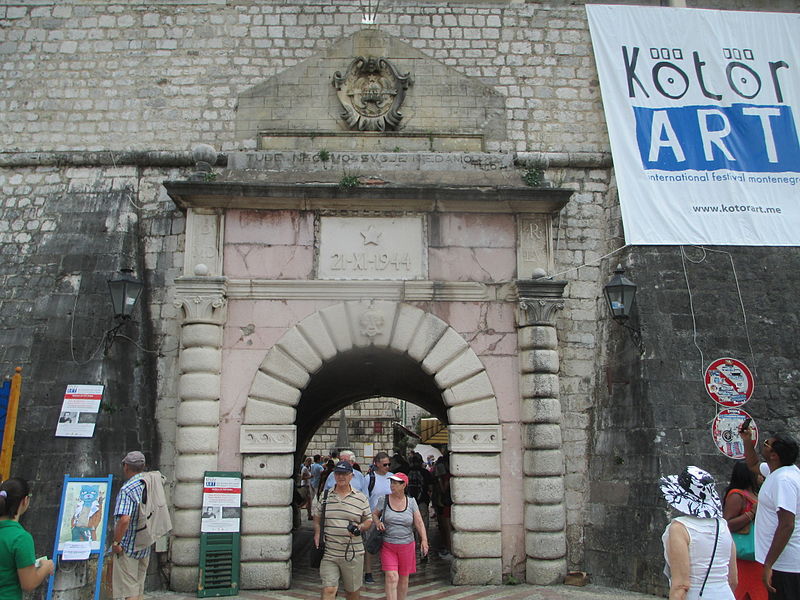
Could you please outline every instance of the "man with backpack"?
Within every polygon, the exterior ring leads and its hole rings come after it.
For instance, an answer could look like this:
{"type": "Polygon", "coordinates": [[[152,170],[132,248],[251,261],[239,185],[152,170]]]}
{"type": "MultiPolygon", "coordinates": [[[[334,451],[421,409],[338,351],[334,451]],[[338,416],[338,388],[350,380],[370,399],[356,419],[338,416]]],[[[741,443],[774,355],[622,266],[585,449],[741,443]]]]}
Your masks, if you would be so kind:
{"type": "MultiPolygon", "coordinates": [[[[407,489],[408,496],[412,497],[416,500],[425,528],[427,534],[429,530],[429,507],[431,499],[431,490],[434,483],[434,477],[425,466],[422,456],[418,453],[414,453],[410,461],[410,466],[408,474],[409,481],[407,489]]],[[[422,562],[427,561],[427,556],[422,556],[422,562]]],[[[415,531],[415,536],[419,535],[415,531]]]]}
{"type": "MultiPolygon", "coordinates": [[[[370,509],[373,511],[379,499],[391,493],[391,489],[388,477],[393,474],[389,471],[390,461],[390,456],[385,452],[379,452],[374,458],[368,474],[365,478],[366,494],[370,503],[370,509]]],[[[365,552],[364,573],[364,583],[375,583],[374,579],[371,572],[372,556],[369,552],[365,552]]],[[[367,535],[375,533],[371,531],[367,535]]],[[[375,526],[373,523],[373,530],[375,526]]]]}

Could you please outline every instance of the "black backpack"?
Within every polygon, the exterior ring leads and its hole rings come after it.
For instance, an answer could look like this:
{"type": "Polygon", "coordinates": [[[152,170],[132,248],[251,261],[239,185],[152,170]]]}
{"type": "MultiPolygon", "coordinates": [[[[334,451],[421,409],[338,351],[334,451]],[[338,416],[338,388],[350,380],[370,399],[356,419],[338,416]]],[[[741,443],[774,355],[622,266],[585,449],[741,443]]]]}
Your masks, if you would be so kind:
{"type": "Polygon", "coordinates": [[[419,502],[424,495],[425,481],[423,475],[419,469],[411,468],[408,474],[409,480],[408,489],[407,494],[412,497],[419,502]]]}

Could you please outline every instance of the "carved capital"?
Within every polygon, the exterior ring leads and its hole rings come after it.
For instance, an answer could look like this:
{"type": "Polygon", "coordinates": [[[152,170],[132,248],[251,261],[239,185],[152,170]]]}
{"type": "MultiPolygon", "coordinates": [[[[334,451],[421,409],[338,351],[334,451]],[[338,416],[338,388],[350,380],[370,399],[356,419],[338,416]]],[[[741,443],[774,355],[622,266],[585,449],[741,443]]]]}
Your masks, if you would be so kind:
{"type": "Polygon", "coordinates": [[[500,425],[454,425],[452,424],[448,426],[449,441],[449,448],[454,452],[483,453],[500,453],[502,449],[502,433],[500,425]]]}
{"type": "Polygon", "coordinates": [[[175,307],[183,310],[183,323],[200,323],[221,324],[225,322],[227,305],[226,288],[227,279],[223,277],[184,277],[176,279],[176,294],[174,303],[175,307]]]}
{"type": "Polygon", "coordinates": [[[296,426],[292,425],[242,425],[240,431],[240,453],[245,454],[284,454],[294,452],[296,445],[296,426]]]}
{"type": "Polygon", "coordinates": [[[538,280],[520,280],[516,281],[521,312],[520,319],[520,326],[541,325],[555,326],[556,322],[555,313],[564,307],[563,292],[567,282],[563,281],[555,281],[544,279],[538,280]]]}

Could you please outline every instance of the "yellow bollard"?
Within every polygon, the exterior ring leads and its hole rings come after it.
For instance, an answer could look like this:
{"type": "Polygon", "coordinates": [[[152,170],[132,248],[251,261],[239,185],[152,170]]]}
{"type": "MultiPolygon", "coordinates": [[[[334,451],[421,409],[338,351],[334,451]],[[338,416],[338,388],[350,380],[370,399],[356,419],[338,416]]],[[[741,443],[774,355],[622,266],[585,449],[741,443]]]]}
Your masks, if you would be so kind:
{"type": "Polygon", "coordinates": [[[16,367],[15,373],[12,377],[3,438],[2,449],[0,452],[0,480],[5,480],[10,477],[11,463],[15,439],[16,425],[21,387],[22,379],[22,367],[16,367]]]}

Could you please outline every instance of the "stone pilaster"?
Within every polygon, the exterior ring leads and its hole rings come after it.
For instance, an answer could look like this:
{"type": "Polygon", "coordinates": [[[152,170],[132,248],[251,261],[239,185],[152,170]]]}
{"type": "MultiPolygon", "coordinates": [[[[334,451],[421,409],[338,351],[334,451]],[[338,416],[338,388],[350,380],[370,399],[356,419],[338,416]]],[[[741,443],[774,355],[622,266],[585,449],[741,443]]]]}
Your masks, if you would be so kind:
{"type": "Polygon", "coordinates": [[[176,307],[182,308],[181,339],[179,362],[179,403],[177,409],[177,420],[174,506],[171,587],[177,591],[196,591],[198,578],[200,522],[203,473],[217,468],[223,327],[226,315],[226,278],[195,276],[176,279],[176,307]]]}
{"type": "Polygon", "coordinates": [[[522,280],[517,282],[520,304],[518,339],[521,376],[521,418],[524,428],[524,470],[526,577],[528,583],[546,585],[560,582],[566,572],[566,515],[560,403],[559,398],[559,358],[555,314],[564,306],[562,295],[566,282],[543,280],[522,280]]]}

